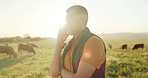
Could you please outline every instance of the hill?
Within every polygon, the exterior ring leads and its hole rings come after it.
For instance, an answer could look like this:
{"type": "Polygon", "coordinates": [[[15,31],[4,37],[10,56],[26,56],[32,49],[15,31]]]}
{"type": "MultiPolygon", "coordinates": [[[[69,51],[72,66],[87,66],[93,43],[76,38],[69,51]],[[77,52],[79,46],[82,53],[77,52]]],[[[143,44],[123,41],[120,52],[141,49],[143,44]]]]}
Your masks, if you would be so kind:
{"type": "Polygon", "coordinates": [[[148,40],[148,33],[112,33],[108,34],[98,34],[98,37],[99,35],[102,39],[106,39],[117,40],[122,40],[120,39],[125,40],[148,40]]]}

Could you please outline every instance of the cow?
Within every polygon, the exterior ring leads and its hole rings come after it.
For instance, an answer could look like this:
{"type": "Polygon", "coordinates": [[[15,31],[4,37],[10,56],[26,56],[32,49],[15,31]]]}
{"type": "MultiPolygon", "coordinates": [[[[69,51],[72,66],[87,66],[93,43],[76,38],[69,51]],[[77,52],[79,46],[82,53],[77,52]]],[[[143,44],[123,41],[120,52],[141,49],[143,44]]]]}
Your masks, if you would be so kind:
{"type": "Polygon", "coordinates": [[[109,49],[112,49],[112,45],[110,44],[108,44],[109,49]]]}
{"type": "Polygon", "coordinates": [[[127,44],[123,44],[121,47],[122,50],[127,50],[127,44]]]}
{"type": "Polygon", "coordinates": [[[8,46],[0,46],[0,53],[5,53],[11,57],[13,56],[15,59],[17,56],[17,54],[12,47],[7,45],[8,46]]]}
{"type": "Polygon", "coordinates": [[[18,47],[18,53],[20,53],[22,51],[28,51],[26,52],[30,53],[36,54],[36,52],[32,46],[24,44],[19,44],[18,47]]]}
{"type": "Polygon", "coordinates": [[[142,43],[140,44],[135,44],[133,48],[131,49],[134,50],[140,48],[142,48],[143,51],[144,47],[144,44],[142,43]]]}
{"type": "Polygon", "coordinates": [[[37,48],[39,47],[35,44],[31,43],[27,43],[27,45],[29,45],[33,47],[37,48]]]}

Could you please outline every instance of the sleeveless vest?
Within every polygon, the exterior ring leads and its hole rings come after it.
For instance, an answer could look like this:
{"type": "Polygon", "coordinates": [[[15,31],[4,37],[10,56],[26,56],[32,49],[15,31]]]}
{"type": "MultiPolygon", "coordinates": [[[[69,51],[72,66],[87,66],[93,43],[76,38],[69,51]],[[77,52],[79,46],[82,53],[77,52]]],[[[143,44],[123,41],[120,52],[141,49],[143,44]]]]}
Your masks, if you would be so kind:
{"type": "MultiPolygon", "coordinates": [[[[83,49],[86,42],[90,37],[95,36],[102,40],[101,38],[94,34],[89,31],[88,27],[85,27],[81,33],[80,33],[76,39],[75,44],[74,50],[72,58],[72,62],[74,73],[76,73],[78,68],[79,63],[83,53],[83,49]]],[[[98,70],[96,67],[96,69],[92,75],[92,77],[90,78],[105,78],[105,71],[106,59],[103,64],[102,64],[98,70]]],[[[69,42],[65,48],[64,47],[64,52],[62,54],[61,63],[61,67],[64,67],[64,57],[69,49],[70,48],[70,44],[69,42]]],[[[104,43],[105,52],[106,54],[106,50],[105,45],[104,43]]]]}

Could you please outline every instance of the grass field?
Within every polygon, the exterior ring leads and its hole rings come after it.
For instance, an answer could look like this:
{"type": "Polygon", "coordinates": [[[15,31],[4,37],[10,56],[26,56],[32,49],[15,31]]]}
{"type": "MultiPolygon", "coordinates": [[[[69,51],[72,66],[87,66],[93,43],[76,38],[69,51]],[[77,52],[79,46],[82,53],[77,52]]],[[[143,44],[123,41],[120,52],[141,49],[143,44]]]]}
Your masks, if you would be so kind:
{"type": "MultiPolygon", "coordinates": [[[[107,59],[106,74],[106,78],[148,78],[148,40],[104,40],[107,46],[108,43],[112,44],[113,48],[114,49],[110,50],[107,47],[107,54],[106,52],[107,59]],[[135,43],[144,43],[145,45],[145,50],[141,50],[141,49],[133,51],[131,49],[135,43]],[[128,50],[124,51],[120,49],[120,46],[124,43],[128,44],[128,50]]],[[[4,54],[0,54],[0,78],[49,78],[50,65],[51,59],[53,55],[55,47],[56,40],[54,39],[46,39],[48,40],[44,40],[33,42],[31,43],[34,43],[40,47],[36,48],[35,49],[37,53],[38,54],[32,55],[34,54],[29,54],[24,52],[22,55],[18,55],[17,59],[11,58],[4,54]]],[[[16,52],[17,50],[18,43],[10,43],[9,45],[13,47],[16,52]]]]}

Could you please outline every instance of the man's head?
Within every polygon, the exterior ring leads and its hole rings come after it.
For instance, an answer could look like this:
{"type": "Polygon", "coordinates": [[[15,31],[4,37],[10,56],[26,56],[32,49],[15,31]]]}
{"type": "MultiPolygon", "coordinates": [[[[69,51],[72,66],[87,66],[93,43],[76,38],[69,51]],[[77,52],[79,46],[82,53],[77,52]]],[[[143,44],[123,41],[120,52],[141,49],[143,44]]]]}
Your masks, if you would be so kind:
{"type": "Polygon", "coordinates": [[[80,32],[84,27],[86,27],[88,19],[88,13],[86,8],[82,6],[78,5],[73,5],[75,6],[71,6],[71,7],[67,9],[67,13],[66,17],[68,34],[73,35],[79,34],[76,32],[80,32]]]}

